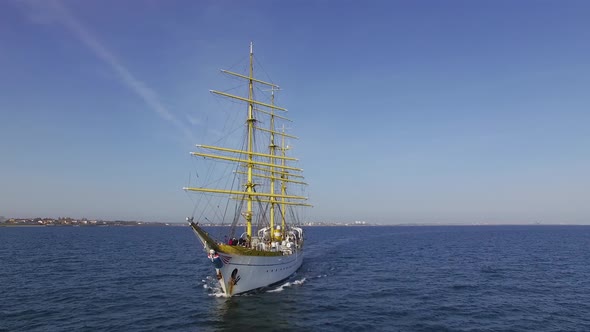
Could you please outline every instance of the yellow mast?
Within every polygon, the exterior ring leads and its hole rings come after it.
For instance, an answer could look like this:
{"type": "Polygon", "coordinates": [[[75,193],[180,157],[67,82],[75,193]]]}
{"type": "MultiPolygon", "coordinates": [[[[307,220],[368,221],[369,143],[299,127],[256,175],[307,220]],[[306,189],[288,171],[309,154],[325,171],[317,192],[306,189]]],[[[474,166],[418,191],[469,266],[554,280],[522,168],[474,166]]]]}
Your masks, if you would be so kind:
{"type": "MultiPolygon", "coordinates": [[[[275,205],[276,199],[274,195],[275,193],[275,176],[274,169],[275,158],[274,158],[276,146],[274,142],[274,112],[271,107],[270,122],[270,146],[269,144],[270,152],[270,164],[274,164],[270,168],[270,194],[272,195],[270,198],[270,231],[271,241],[274,241],[274,233],[275,205]]],[[[271,88],[271,105],[275,106],[274,105],[274,87],[271,88]]]]}
{"type": "Polygon", "coordinates": [[[248,195],[247,196],[247,210],[245,214],[248,240],[249,242],[251,240],[252,232],[252,219],[253,215],[252,206],[253,201],[252,196],[254,185],[252,178],[253,156],[253,140],[254,124],[255,120],[253,114],[254,105],[253,100],[253,44],[251,41],[250,46],[250,54],[249,58],[250,62],[249,70],[248,113],[248,117],[247,121],[248,129],[247,150],[248,154],[247,175],[247,180],[246,187],[248,195]]]}
{"type": "MultiPolygon", "coordinates": [[[[281,224],[282,226],[280,231],[284,232],[286,224],[285,213],[286,215],[286,197],[284,197],[286,194],[286,181],[282,180],[281,183],[281,224]]],[[[282,156],[285,157],[287,148],[285,146],[285,136],[283,135],[281,141],[281,148],[282,156]]],[[[283,158],[281,161],[281,166],[283,167],[283,171],[285,171],[285,160],[283,158]]],[[[281,178],[286,179],[288,175],[287,175],[286,171],[285,173],[281,175],[281,178]]],[[[285,133],[284,124],[282,128],[283,133],[285,133]]]]}

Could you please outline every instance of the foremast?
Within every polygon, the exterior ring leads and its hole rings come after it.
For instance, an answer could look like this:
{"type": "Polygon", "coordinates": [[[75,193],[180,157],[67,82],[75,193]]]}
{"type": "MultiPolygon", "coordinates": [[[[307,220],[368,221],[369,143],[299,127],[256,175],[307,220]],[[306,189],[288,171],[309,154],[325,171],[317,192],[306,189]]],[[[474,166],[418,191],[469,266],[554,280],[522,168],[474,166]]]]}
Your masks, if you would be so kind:
{"type": "MultiPolygon", "coordinates": [[[[204,145],[196,145],[200,148],[224,152],[238,155],[234,156],[196,152],[190,152],[195,156],[235,162],[243,164],[247,168],[245,172],[240,171],[236,172],[246,175],[245,191],[197,187],[185,187],[184,190],[211,193],[217,193],[231,195],[233,199],[246,200],[246,210],[242,214],[246,222],[246,233],[250,241],[252,237],[252,224],[254,213],[253,206],[254,200],[263,203],[270,203],[270,228],[274,230],[275,222],[275,206],[280,203],[281,211],[281,232],[285,232],[286,218],[285,212],[288,205],[311,206],[294,200],[306,200],[307,197],[286,194],[287,182],[306,185],[306,183],[289,179],[289,175],[295,177],[304,178],[302,176],[291,172],[302,172],[300,168],[288,166],[286,161],[296,161],[297,159],[286,156],[285,138],[298,138],[285,133],[284,126],[281,132],[275,130],[275,118],[291,122],[288,118],[275,114],[275,111],[288,111],[284,108],[274,105],[274,93],[279,87],[275,84],[256,79],[253,72],[253,44],[250,42],[249,65],[249,72],[247,76],[225,70],[221,72],[248,80],[248,99],[223,92],[212,90],[210,92],[226,97],[247,102],[247,135],[246,150],[204,145]],[[269,150],[268,154],[256,152],[254,148],[254,138],[255,130],[259,130],[270,134],[269,150]],[[266,85],[271,87],[271,104],[254,100],[254,83],[266,85]],[[256,125],[255,111],[271,116],[269,129],[261,128],[256,125]],[[257,192],[254,178],[265,178],[270,180],[269,192],[257,192]],[[282,155],[276,155],[275,135],[280,135],[282,139],[280,149],[282,155]],[[280,180],[281,188],[280,194],[275,191],[275,180],[280,180]],[[267,158],[268,162],[261,161],[257,158],[267,158]],[[261,109],[258,105],[269,109],[261,109]],[[263,173],[254,173],[259,170],[263,173]]],[[[271,231],[271,238],[274,238],[274,231],[271,231]]]]}

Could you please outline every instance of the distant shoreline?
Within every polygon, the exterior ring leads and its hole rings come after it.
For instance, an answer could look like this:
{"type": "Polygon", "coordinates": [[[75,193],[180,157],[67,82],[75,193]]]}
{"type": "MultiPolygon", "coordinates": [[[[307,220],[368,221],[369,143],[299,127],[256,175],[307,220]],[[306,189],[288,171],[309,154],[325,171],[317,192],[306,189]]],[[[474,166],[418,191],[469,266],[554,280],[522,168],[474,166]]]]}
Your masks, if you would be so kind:
{"type": "Polygon", "coordinates": [[[143,227],[166,226],[186,226],[182,223],[157,223],[159,222],[151,223],[122,223],[104,222],[106,223],[88,224],[47,224],[25,223],[0,223],[0,227],[51,227],[49,228],[58,227],[143,227]]]}
{"type": "MultiPolygon", "coordinates": [[[[590,226],[590,224],[527,224],[524,223],[520,224],[381,224],[353,225],[339,224],[307,225],[302,225],[302,227],[487,227],[510,226],[590,226]]],[[[45,227],[50,228],[73,227],[91,228],[102,227],[187,227],[189,224],[181,223],[149,223],[145,222],[140,224],[97,224],[87,225],[55,224],[48,225],[40,224],[22,224],[0,223],[0,228],[3,227],[11,228],[15,227],[28,228],[34,228],[45,227]]],[[[204,224],[203,227],[230,227],[230,225],[220,225],[204,224]]]]}

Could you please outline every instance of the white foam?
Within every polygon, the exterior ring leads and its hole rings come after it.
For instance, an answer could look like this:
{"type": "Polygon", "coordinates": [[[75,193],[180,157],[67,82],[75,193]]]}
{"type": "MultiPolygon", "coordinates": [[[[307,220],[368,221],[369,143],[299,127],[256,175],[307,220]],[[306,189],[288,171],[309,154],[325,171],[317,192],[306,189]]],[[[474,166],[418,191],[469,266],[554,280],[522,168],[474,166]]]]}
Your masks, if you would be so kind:
{"type": "Polygon", "coordinates": [[[295,280],[293,283],[293,284],[298,285],[299,285],[303,284],[306,280],[306,278],[304,278],[300,280],[295,280]]]}
{"type": "Polygon", "coordinates": [[[209,296],[213,296],[218,298],[223,297],[227,297],[225,293],[222,291],[221,287],[217,284],[218,285],[210,286],[208,288],[210,291],[209,296]]]}
{"type": "Polygon", "coordinates": [[[208,290],[208,294],[209,296],[222,297],[226,297],[226,296],[223,292],[219,284],[219,282],[212,277],[207,275],[206,279],[202,279],[203,287],[204,289],[208,290]]]}
{"type": "Polygon", "coordinates": [[[223,297],[228,297],[222,292],[220,291],[222,290],[219,290],[213,293],[208,294],[209,296],[213,296],[218,298],[223,297]]]}
{"type": "Polygon", "coordinates": [[[300,285],[304,283],[306,279],[307,278],[303,278],[303,279],[292,281],[294,282],[288,282],[274,289],[267,291],[268,292],[281,292],[283,291],[285,287],[289,287],[293,285],[300,285]]]}

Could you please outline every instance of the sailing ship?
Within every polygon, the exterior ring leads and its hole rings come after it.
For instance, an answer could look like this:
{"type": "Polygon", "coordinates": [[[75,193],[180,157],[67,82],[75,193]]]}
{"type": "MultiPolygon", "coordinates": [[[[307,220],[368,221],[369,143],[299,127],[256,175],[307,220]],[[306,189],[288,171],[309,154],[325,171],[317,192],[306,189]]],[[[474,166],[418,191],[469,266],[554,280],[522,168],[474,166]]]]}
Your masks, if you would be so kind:
{"type": "MultiPolygon", "coordinates": [[[[250,43],[249,62],[247,75],[224,70],[220,71],[247,84],[247,96],[242,96],[214,90],[209,91],[222,98],[241,103],[245,112],[242,116],[243,140],[236,146],[196,145],[199,151],[190,153],[200,161],[226,165],[227,174],[222,174],[232,185],[228,187],[209,186],[210,181],[202,180],[203,185],[184,187],[185,192],[198,192],[198,202],[211,202],[219,208],[219,202],[211,198],[222,196],[226,203],[225,211],[234,209],[234,216],[228,233],[224,239],[216,238],[202,227],[203,222],[211,223],[210,219],[204,214],[195,221],[195,213],[186,220],[203,245],[208,259],[213,267],[222,292],[227,297],[272,285],[288,278],[298,270],[303,263],[304,232],[298,219],[301,207],[312,206],[306,203],[307,198],[292,188],[304,189],[306,184],[303,180],[302,169],[293,165],[298,160],[287,154],[290,149],[286,141],[297,137],[286,133],[285,122],[293,122],[283,114],[288,110],[275,104],[275,92],[279,89],[278,85],[254,77],[254,56],[252,43],[250,43]],[[236,239],[237,227],[246,227],[236,239]]],[[[224,214],[212,213],[219,219],[224,219],[224,214]]]]}

